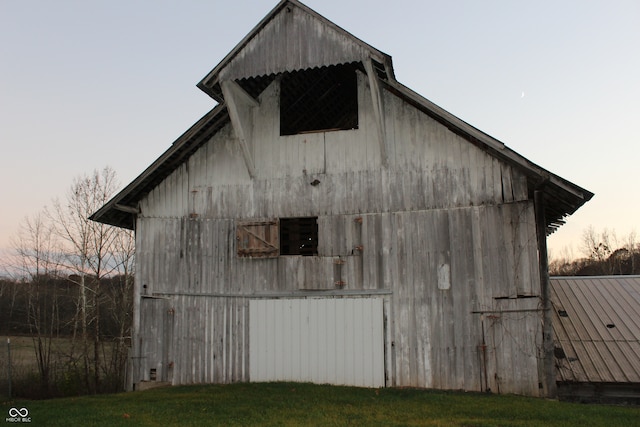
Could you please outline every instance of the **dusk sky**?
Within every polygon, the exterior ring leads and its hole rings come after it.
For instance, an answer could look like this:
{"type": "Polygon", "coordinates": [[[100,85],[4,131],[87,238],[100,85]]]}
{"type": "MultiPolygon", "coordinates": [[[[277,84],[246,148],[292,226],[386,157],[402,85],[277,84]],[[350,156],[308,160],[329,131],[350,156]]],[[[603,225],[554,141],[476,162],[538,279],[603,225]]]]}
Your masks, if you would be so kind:
{"type": "MultiPolygon", "coordinates": [[[[455,1],[399,0],[384,3],[367,0],[306,0],[305,4],[362,40],[392,56],[397,80],[455,115],[497,139],[536,164],[596,194],[594,198],[567,220],[567,224],[548,239],[552,257],[571,247],[579,257],[582,232],[588,227],[614,229],[620,238],[640,229],[639,160],[640,148],[640,40],[640,4],[637,0],[561,1],[455,1]]],[[[214,101],[194,86],[277,4],[276,0],[87,1],[83,0],[0,0],[0,251],[6,251],[23,218],[35,214],[57,197],[63,199],[74,178],[109,165],[117,172],[122,187],[134,179],[195,122],[215,105],[214,101]]]]}

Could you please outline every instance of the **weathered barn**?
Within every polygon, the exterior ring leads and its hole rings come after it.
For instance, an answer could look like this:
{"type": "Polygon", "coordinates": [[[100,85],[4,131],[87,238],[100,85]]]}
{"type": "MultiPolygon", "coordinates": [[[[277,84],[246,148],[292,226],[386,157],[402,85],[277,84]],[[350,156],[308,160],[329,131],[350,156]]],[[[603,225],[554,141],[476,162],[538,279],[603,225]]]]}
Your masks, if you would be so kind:
{"type": "Polygon", "coordinates": [[[142,174],[93,215],[91,219],[136,230],[137,259],[132,382],[155,380],[174,384],[285,380],[369,386],[413,386],[445,389],[488,390],[538,396],[553,393],[553,347],[549,319],[545,237],[593,195],[529,161],[497,140],[450,114],[396,81],[390,56],[376,50],[297,1],[283,0],[197,85],[219,104],[198,121],[142,174]]]}
{"type": "Polygon", "coordinates": [[[558,396],[563,399],[583,401],[596,401],[606,403],[640,403],[640,276],[616,276],[588,277],[555,277],[551,279],[554,314],[553,325],[555,340],[555,357],[557,369],[558,396]]]}

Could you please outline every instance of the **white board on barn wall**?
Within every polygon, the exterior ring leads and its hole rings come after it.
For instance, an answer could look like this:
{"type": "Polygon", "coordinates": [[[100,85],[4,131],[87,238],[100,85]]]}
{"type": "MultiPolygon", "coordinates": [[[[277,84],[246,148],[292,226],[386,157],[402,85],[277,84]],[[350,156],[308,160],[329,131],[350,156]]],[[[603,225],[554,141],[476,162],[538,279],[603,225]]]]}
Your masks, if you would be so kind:
{"type": "Polygon", "coordinates": [[[261,299],[251,300],[249,305],[250,327],[250,378],[251,382],[284,381],[323,383],[369,387],[384,387],[384,349],[383,298],[293,298],[288,299],[261,299]]]}

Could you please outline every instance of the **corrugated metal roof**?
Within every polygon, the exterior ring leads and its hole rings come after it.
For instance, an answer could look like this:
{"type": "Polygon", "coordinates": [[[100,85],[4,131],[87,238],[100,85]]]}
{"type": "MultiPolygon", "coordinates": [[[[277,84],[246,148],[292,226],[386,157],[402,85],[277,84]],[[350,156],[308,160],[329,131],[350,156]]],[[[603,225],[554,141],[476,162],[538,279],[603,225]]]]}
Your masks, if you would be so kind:
{"type": "Polygon", "coordinates": [[[586,276],[582,277],[551,277],[552,302],[554,309],[553,327],[556,349],[557,381],[562,382],[599,383],[640,383],[640,276],[613,276],[599,277],[586,276]]]}

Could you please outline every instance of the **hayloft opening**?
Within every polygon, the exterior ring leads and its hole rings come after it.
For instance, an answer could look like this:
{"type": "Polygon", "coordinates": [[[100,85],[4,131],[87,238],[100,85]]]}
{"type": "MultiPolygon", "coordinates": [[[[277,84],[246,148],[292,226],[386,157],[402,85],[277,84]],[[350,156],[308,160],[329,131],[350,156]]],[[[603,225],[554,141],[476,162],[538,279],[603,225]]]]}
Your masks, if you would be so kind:
{"type": "Polygon", "coordinates": [[[318,254],[318,228],[317,217],[300,217],[298,218],[287,218],[260,220],[239,220],[236,224],[236,241],[238,257],[265,258],[276,257],[282,255],[292,255],[313,256],[318,254]]]}
{"type": "Polygon", "coordinates": [[[358,128],[358,115],[356,63],[339,65],[284,73],[281,78],[280,105],[280,135],[293,135],[308,132],[313,132],[354,129],[358,128]]]}
{"type": "Polygon", "coordinates": [[[279,237],[280,243],[280,255],[295,255],[312,256],[318,254],[318,230],[317,217],[304,217],[300,218],[280,218],[280,233],[279,237]]]}

